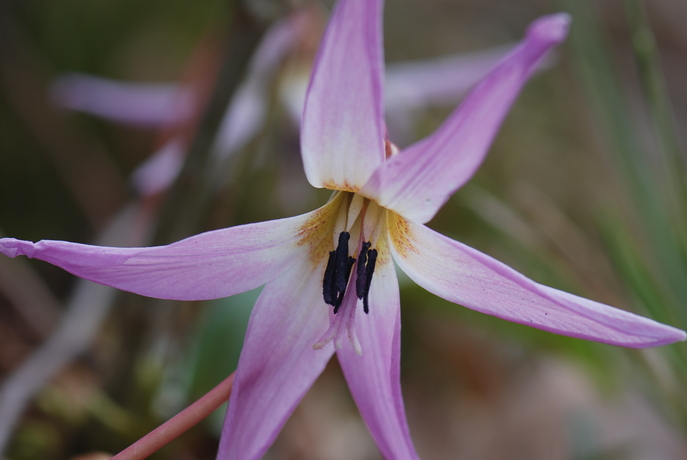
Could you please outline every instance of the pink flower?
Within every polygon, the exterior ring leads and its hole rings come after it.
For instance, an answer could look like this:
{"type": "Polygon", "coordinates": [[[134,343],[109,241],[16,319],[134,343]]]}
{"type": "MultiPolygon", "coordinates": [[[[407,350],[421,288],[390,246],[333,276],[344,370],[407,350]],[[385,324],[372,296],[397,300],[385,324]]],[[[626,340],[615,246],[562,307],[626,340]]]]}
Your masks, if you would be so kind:
{"type": "Polygon", "coordinates": [[[636,348],[660,345],[685,339],[685,332],[642,317],[535,283],[501,263],[424,226],[447,200],[478,169],[501,122],[520,89],[547,52],[565,38],[570,18],[565,14],[546,16],[532,23],[522,43],[503,58],[434,134],[398,153],[386,139],[383,116],[381,22],[382,0],[339,0],[322,39],[307,94],[301,134],[303,163],[310,184],[335,190],[331,200],[319,209],[301,216],[207,232],[167,246],[143,248],[109,248],[57,241],[32,242],[0,238],[0,251],[9,256],[25,255],[45,260],[86,279],[144,295],[169,299],[194,300],[229,296],[266,284],[257,302],[249,324],[220,444],[219,459],[258,459],[265,453],[290,414],[329,360],[336,353],[353,396],[384,457],[391,459],[417,459],[406,422],[399,381],[400,302],[394,262],[420,286],[450,301],[500,318],[565,335],[636,348]]]}

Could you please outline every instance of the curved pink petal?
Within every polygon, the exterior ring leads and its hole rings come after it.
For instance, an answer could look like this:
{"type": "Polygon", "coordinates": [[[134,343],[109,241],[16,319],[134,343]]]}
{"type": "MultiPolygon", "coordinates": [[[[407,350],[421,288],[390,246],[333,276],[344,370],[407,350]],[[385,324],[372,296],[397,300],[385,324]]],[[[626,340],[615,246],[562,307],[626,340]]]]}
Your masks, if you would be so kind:
{"type": "Polygon", "coordinates": [[[385,133],[383,117],[383,55],[381,31],[382,0],[344,0],[337,3],[321,40],[305,102],[301,132],[301,146],[305,172],[312,186],[351,191],[356,191],[362,187],[376,168],[383,162],[385,133]]]}
{"type": "Polygon", "coordinates": [[[245,146],[258,132],[263,127],[267,108],[267,78],[251,80],[247,79],[237,88],[221,122],[212,150],[219,160],[226,158],[245,146]]]}
{"type": "Polygon", "coordinates": [[[465,92],[487,75],[494,66],[513,46],[512,44],[487,49],[472,53],[464,53],[416,61],[398,62],[386,65],[385,90],[385,97],[387,113],[392,110],[406,110],[423,108],[434,105],[445,105],[458,103],[465,92]]]}
{"type": "Polygon", "coordinates": [[[131,182],[134,187],[141,196],[146,197],[159,193],[167,189],[176,179],[183,166],[186,153],[186,149],[183,140],[178,137],[174,137],[167,142],[135,169],[131,175],[131,182]]]}
{"type": "Polygon", "coordinates": [[[570,17],[562,13],[541,18],[529,27],[524,41],[503,59],[475,89],[469,94],[461,105],[434,134],[409,147],[387,161],[375,173],[361,191],[365,195],[376,200],[379,204],[395,211],[407,218],[422,223],[429,221],[452,194],[470,178],[481,164],[502,121],[521,88],[549,50],[563,40],[567,34],[570,17]]]}
{"type": "Polygon", "coordinates": [[[249,324],[239,363],[220,442],[218,460],[247,460],[260,459],[272,443],[289,416],[332,356],[334,349],[331,343],[318,350],[312,348],[329,325],[328,315],[329,309],[322,297],[322,275],[325,268],[324,263],[314,267],[310,261],[301,261],[266,285],[255,306],[249,324]]]}
{"type": "Polygon", "coordinates": [[[146,296],[168,299],[185,300],[198,300],[225,297],[255,288],[271,280],[290,264],[295,263],[294,256],[304,251],[298,251],[304,226],[319,211],[291,218],[233,227],[204,233],[164,246],[137,248],[122,248],[97,246],[60,241],[43,240],[36,243],[8,238],[0,238],[0,252],[10,257],[21,255],[39,259],[60,267],[82,278],[146,296]]]}
{"type": "MultiPolygon", "coordinates": [[[[223,160],[245,146],[253,137],[263,124],[266,110],[268,87],[279,64],[287,53],[294,47],[299,30],[304,27],[304,20],[300,15],[277,22],[268,29],[251,59],[248,70],[248,74],[242,83],[236,90],[231,101],[226,110],[216,135],[212,149],[214,161],[223,160]]],[[[186,145],[181,138],[174,138],[154,153],[132,173],[132,182],[142,196],[149,196],[166,190],[176,179],[183,166],[186,145]]]]}
{"type": "Polygon", "coordinates": [[[273,82],[273,77],[284,57],[295,47],[299,32],[306,26],[304,13],[297,13],[270,26],[251,59],[246,77],[241,85],[237,88],[223,118],[213,147],[213,151],[219,159],[224,159],[245,146],[255,135],[264,123],[267,108],[269,92],[269,85],[273,82]]]}
{"type": "Polygon", "coordinates": [[[436,295],[469,308],[510,321],[538,328],[558,334],[633,348],[641,348],[667,344],[686,339],[685,332],[680,330],[616,308],[538,284],[500,262],[476,250],[444,236],[422,225],[399,218],[391,219],[394,258],[403,271],[418,284],[436,295]]]}
{"type": "Polygon", "coordinates": [[[374,274],[369,299],[370,310],[368,315],[359,310],[356,318],[355,329],[363,354],[358,356],[351,346],[345,346],[337,350],[338,358],[354,399],[384,458],[397,460],[418,458],[411,440],[406,420],[400,385],[400,304],[398,283],[394,266],[387,247],[380,255],[374,274]]]}
{"type": "Polygon", "coordinates": [[[389,139],[397,146],[404,148],[417,139],[414,138],[417,113],[432,106],[455,106],[471,88],[485,76],[514,45],[504,45],[469,54],[458,54],[417,61],[396,62],[386,65],[385,91],[386,125],[389,139]]]}
{"type": "Polygon", "coordinates": [[[68,73],[57,78],[51,85],[50,94],[53,100],[63,107],[84,112],[123,123],[156,127],[187,120],[192,114],[194,107],[194,98],[191,90],[182,88],[175,84],[141,83],[130,83],[79,73],[68,73]]]}

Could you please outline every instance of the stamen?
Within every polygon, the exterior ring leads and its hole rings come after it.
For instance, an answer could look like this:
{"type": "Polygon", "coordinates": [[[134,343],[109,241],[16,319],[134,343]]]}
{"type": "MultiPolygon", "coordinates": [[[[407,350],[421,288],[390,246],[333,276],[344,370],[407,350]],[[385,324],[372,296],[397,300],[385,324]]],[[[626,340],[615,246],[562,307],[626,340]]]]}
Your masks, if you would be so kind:
{"type": "Polygon", "coordinates": [[[333,281],[336,262],[335,251],[329,251],[329,257],[323,280],[323,296],[326,303],[332,305],[335,303],[336,296],[335,287],[333,281]]]}
{"type": "Polygon", "coordinates": [[[371,242],[363,242],[357,261],[356,274],[357,274],[356,285],[356,293],[358,298],[363,298],[365,289],[366,269],[367,257],[368,251],[371,246],[371,242]]]}
{"type": "Polygon", "coordinates": [[[370,249],[371,245],[371,242],[364,242],[361,249],[357,262],[356,273],[357,277],[356,282],[356,293],[358,298],[363,300],[364,313],[369,314],[369,304],[368,297],[377,257],[377,249],[370,249]]]}
{"type": "Polygon", "coordinates": [[[362,355],[362,349],[355,330],[356,304],[358,300],[354,292],[348,291],[341,305],[341,311],[331,319],[330,326],[318,341],[313,345],[313,349],[318,350],[324,348],[328,343],[333,341],[335,349],[339,349],[344,346],[344,342],[347,338],[356,354],[362,355]]]}
{"type": "Polygon", "coordinates": [[[348,283],[353,265],[356,259],[348,255],[348,243],[351,235],[347,232],[341,232],[339,236],[338,243],[336,250],[329,253],[329,257],[323,280],[323,296],[326,303],[330,305],[334,306],[334,313],[337,313],[342,303],[348,283]]]}
{"type": "Polygon", "coordinates": [[[358,194],[354,194],[349,206],[348,211],[346,227],[346,231],[350,231],[356,220],[366,206],[366,200],[363,196],[358,194]]]}
{"type": "Polygon", "coordinates": [[[367,315],[369,313],[369,309],[368,298],[377,257],[378,253],[376,249],[371,249],[368,253],[368,262],[366,266],[366,274],[364,295],[363,299],[364,311],[367,315]]]}

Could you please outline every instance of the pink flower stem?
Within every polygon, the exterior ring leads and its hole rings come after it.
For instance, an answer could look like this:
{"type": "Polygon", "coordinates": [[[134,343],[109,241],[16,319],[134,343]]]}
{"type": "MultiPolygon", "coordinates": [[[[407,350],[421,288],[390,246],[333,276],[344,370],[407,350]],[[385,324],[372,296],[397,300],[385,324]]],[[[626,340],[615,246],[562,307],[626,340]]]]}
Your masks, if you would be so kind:
{"type": "Polygon", "coordinates": [[[205,418],[229,398],[233,385],[235,372],[187,408],[119,453],[112,457],[111,460],[140,460],[146,458],[185,432],[205,418]]]}

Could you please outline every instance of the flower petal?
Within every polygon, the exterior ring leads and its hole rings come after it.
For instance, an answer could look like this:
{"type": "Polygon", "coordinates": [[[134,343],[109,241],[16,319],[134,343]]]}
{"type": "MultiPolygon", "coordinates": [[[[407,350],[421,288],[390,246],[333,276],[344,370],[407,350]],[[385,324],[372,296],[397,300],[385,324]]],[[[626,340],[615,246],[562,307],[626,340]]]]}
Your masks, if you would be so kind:
{"type": "Polygon", "coordinates": [[[221,159],[225,158],[242,148],[251,140],[263,125],[266,115],[270,84],[279,65],[287,54],[295,47],[299,32],[305,27],[305,20],[300,13],[277,22],[268,29],[255,53],[251,59],[246,77],[234,94],[221,123],[212,151],[221,159]]]}
{"type": "Polygon", "coordinates": [[[313,212],[295,217],[234,227],[203,233],[166,246],[135,248],[106,247],[59,241],[43,240],[36,243],[8,238],[0,238],[0,252],[10,257],[22,255],[43,260],[89,280],[139,294],[158,298],[182,300],[198,300],[224,297],[256,288],[277,276],[293,259],[312,219],[329,210],[332,206],[326,206],[313,212]]]}
{"type": "Polygon", "coordinates": [[[465,93],[487,74],[502,57],[511,49],[514,45],[503,45],[474,53],[447,56],[417,61],[396,62],[386,65],[385,91],[386,125],[389,139],[397,146],[404,148],[417,139],[412,136],[415,132],[416,118],[421,111],[432,106],[454,106],[461,100],[465,93]]]}
{"type": "Polygon", "coordinates": [[[336,6],[321,41],[306,98],[301,131],[301,144],[304,167],[308,179],[312,186],[351,191],[356,191],[361,188],[384,159],[384,145],[385,133],[383,117],[383,55],[381,31],[382,0],[342,0],[336,6]]]}
{"type": "Polygon", "coordinates": [[[353,397],[384,458],[401,460],[418,458],[411,440],[406,420],[400,385],[400,306],[398,282],[388,245],[385,241],[385,247],[378,247],[380,256],[376,265],[369,297],[369,315],[359,310],[354,328],[362,350],[362,355],[358,355],[351,346],[344,346],[337,351],[338,358],[353,397]]]}
{"type": "Polygon", "coordinates": [[[156,127],[187,120],[193,113],[194,104],[192,92],[174,84],[128,83],[80,73],[68,73],[57,78],[51,85],[50,94],[53,100],[63,107],[84,112],[123,123],[156,127]]]}
{"type": "Polygon", "coordinates": [[[483,160],[500,124],[521,88],[550,49],[566,38],[570,17],[562,13],[541,18],[529,26],[525,40],[503,59],[489,74],[465,99],[461,105],[434,134],[411,146],[387,161],[376,171],[361,192],[384,206],[397,212],[407,218],[422,223],[429,221],[452,194],[456,190],[469,180],[483,160]]]}
{"type": "MultiPolygon", "coordinates": [[[[251,59],[246,77],[234,93],[233,97],[225,112],[212,147],[213,161],[221,162],[246,145],[263,125],[266,111],[268,87],[279,64],[287,53],[294,47],[299,30],[304,27],[304,20],[299,13],[296,17],[278,21],[269,28],[251,59]]],[[[186,142],[179,136],[169,141],[135,170],[132,176],[134,185],[142,196],[148,196],[166,190],[176,179],[183,166],[186,150],[186,142]]]]}
{"type": "Polygon", "coordinates": [[[186,153],[185,144],[180,137],[173,137],[136,168],[131,175],[131,182],[134,187],[141,196],[146,197],[159,193],[169,188],[177,177],[183,166],[186,153]]]}
{"type": "Polygon", "coordinates": [[[494,66],[513,46],[513,44],[491,48],[475,53],[464,53],[423,60],[398,62],[386,65],[385,92],[386,110],[401,110],[420,109],[430,106],[439,105],[456,104],[467,90],[484,78],[494,66]]]}
{"type": "Polygon", "coordinates": [[[403,271],[418,284],[436,295],[469,308],[504,319],[559,334],[633,348],[641,348],[671,343],[685,339],[685,332],[640,316],[587,299],[538,284],[500,262],[476,250],[444,236],[422,225],[392,215],[389,220],[394,258],[403,271]]]}
{"type": "Polygon", "coordinates": [[[331,343],[319,350],[314,350],[313,345],[328,327],[328,308],[322,297],[322,277],[325,263],[315,266],[306,261],[302,261],[265,286],[258,300],[251,317],[239,363],[220,442],[218,460],[245,460],[260,459],[272,443],[289,416],[332,356],[334,349],[331,343]]]}

